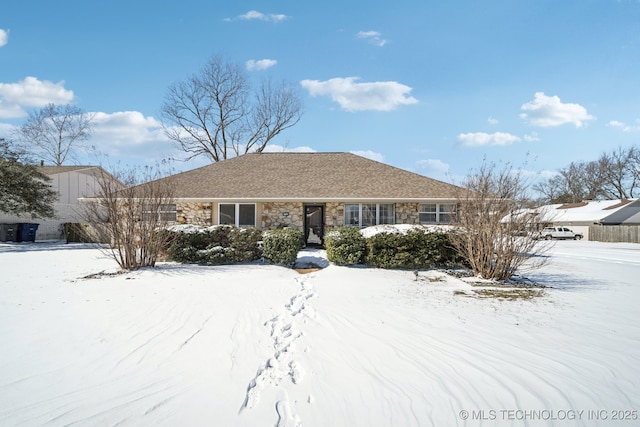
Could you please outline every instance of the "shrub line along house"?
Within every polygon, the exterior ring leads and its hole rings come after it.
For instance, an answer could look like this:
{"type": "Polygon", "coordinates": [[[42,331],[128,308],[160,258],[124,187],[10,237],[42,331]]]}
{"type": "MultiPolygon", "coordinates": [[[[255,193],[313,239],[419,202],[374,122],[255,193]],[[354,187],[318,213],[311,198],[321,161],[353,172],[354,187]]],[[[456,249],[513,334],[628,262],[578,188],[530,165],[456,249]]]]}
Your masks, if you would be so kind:
{"type": "Polygon", "coordinates": [[[162,206],[158,214],[167,220],[199,225],[222,225],[249,226],[263,229],[292,228],[304,231],[306,245],[323,245],[325,229],[344,225],[362,227],[383,224],[434,224],[449,223],[455,211],[455,196],[459,188],[453,185],[349,153],[252,153],[229,159],[196,169],[169,176],[157,181],[167,181],[175,190],[175,204],[162,206]]]}

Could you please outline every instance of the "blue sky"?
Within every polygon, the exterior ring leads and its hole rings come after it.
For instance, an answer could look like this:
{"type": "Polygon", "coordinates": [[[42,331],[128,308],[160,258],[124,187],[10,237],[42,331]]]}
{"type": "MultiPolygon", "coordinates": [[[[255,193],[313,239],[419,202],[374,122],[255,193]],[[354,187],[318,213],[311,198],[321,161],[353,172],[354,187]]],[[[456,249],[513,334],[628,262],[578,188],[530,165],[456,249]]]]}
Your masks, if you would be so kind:
{"type": "MultiPolygon", "coordinates": [[[[640,0],[558,0],[445,1],[415,0],[391,3],[354,0],[313,3],[289,0],[217,2],[198,0],[163,2],[146,0],[101,2],[36,0],[4,3],[0,12],[0,136],[6,136],[24,121],[28,111],[50,103],[72,103],[95,114],[95,133],[90,142],[106,155],[109,163],[150,164],[178,153],[162,132],[158,115],[168,86],[198,71],[214,53],[246,66],[255,82],[265,77],[288,80],[298,86],[306,107],[302,121],[273,140],[273,149],[328,151],[349,151],[439,179],[456,181],[485,159],[511,163],[543,178],[573,161],[594,160],[603,152],[640,143],[640,0]]],[[[205,159],[174,165],[180,171],[205,164],[205,159]]],[[[74,162],[96,163],[96,158],[80,153],[74,162]]]]}

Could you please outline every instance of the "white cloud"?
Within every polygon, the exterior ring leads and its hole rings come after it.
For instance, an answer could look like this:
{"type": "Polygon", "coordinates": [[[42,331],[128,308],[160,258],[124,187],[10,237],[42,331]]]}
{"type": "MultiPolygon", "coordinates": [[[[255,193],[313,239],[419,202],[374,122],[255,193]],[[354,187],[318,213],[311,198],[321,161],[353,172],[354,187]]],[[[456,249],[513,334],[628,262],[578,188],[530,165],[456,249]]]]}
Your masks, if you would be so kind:
{"type": "Polygon", "coordinates": [[[0,122],[0,138],[10,138],[10,136],[17,127],[12,125],[8,123],[4,123],[0,122]]]}
{"type": "Polygon", "coordinates": [[[380,47],[386,46],[387,42],[388,41],[382,38],[380,33],[376,31],[359,31],[356,36],[361,39],[366,39],[370,43],[380,47]]]}
{"type": "Polygon", "coordinates": [[[143,144],[154,141],[163,140],[168,140],[163,131],[161,122],[152,117],[145,117],[142,113],[135,111],[126,111],[124,112],[106,113],[102,112],[94,113],[94,135],[93,139],[103,140],[104,144],[116,146],[125,146],[129,147],[143,144]]]}
{"type": "Polygon", "coordinates": [[[532,132],[529,134],[525,134],[524,136],[524,140],[528,142],[536,142],[540,141],[540,138],[539,138],[537,133],[536,132],[532,132]]]}
{"type": "Polygon", "coordinates": [[[494,125],[498,124],[499,122],[498,120],[490,116],[487,120],[489,124],[494,125]]]}
{"type": "Polygon", "coordinates": [[[246,62],[246,68],[251,71],[254,70],[264,70],[274,66],[277,64],[277,61],[272,59],[267,59],[255,60],[251,59],[246,62]]]}
{"type": "Polygon", "coordinates": [[[624,122],[616,121],[618,120],[613,120],[608,123],[608,126],[611,127],[618,129],[624,132],[633,132],[640,131],[640,119],[637,119],[636,122],[637,124],[634,126],[625,124],[624,122]]]}
{"type": "Polygon", "coordinates": [[[311,96],[317,96],[328,95],[346,111],[361,111],[365,110],[384,111],[394,110],[400,105],[416,104],[418,100],[408,95],[413,88],[393,81],[362,83],[357,82],[358,77],[349,77],[345,78],[334,78],[326,81],[306,80],[301,81],[301,85],[308,90],[311,96]]]}
{"type": "Polygon", "coordinates": [[[428,159],[424,160],[420,160],[416,163],[421,170],[425,170],[428,173],[443,175],[447,174],[450,170],[450,165],[440,160],[436,159],[428,159]]]}
{"type": "Polygon", "coordinates": [[[582,105],[571,103],[562,103],[558,96],[547,96],[542,92],[536,92],[534,100],[522,105],[521,110],[526,111],[519,116],[534,126],[545,127],[551,127],[560,126],[564,124],[572,124],[580,128],[584,122],[595,119],[587,111],[582,105]]]}
{"type": "Polygon", "coordinates": [[[459,134],[457,138],[462,144],[462,145],[467,147],[486,146],[501,146],[510,145],[521,140],[521,138],[511,134],[502,132],[498,132],[491,134],[480,132],[470,133],[459,134]]]}
{"type": "Polygon", "coordinates": [[[350,153],[372,160],[380,162],[384,162],[384,156],[380,153],[369,150],[363,150],[361,151],[350,151],[350,153]]]}
{"type": "Polygon", "coordinates": [[[2,100],[2,96],[0,94],[0,119],[4,119],[17,118],[22,117],[26,115],[26,113],[19,104],[11,103],[5,102],[7,101],[2,100]]]}
{"type": "Polygon", "coordinates": [[[438,159],[426,159],[416,161],[416,172],[426,176],[446,182],[456,183],[454,182],[462,182],[464,177],[453,175],[449,164],[438,159]]]}
{"type": "Polygon", "coordinates": [[[41,81],[34,77],[29,76],[23,80],[16,83],[0,83],[0,119],[22,117],[26,115],[23,107],[42,107],[49,103],[60,104],[68,104],[73,100],[74,96],[73,91],[64,88],[64,81],[56,83],[48,81],[41,81]]]}
{"type": "Polygon", "coordinates": [[[135,111],[126,111],[110,113],[98,112],[94,114],[94,132],[87,144],[101,154],[106,155],[109,161],[115,161],[120,160],[126,163],[132,162],[150,165],[168,158],[180,158],[183,154],[164,133],[161,122],[150,116],[145,117],[142,113],[135,111]]]}
{"type": "Polygon", "coordinates": [[[9,34],[7,30],[1,29],[0,30],[0,47],[5,46],[8,42],[8,38],[9,34]]]}
{"type": "Polygon", "coordinates": [[[281,14],[266,14],[255,10],[251,10],[246,13],[238,16],[237,18],[243,20],[258,20],[272,22],[276,23],[281,22],[289,18],[287,15],[281,14]]]}

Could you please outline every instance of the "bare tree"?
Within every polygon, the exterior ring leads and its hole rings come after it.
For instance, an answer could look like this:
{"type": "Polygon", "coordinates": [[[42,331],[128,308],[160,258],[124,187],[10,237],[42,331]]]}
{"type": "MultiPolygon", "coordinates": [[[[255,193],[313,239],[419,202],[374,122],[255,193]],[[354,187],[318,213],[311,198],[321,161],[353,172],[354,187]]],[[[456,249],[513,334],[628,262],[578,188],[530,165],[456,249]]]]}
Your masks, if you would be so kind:
{"type": "Polygon", "coordinates": [[[543,203],[564,203],[571,202],[573,198],[566,192],[566,188],[563,174],[558,174],[553,176],[545,181],[535,183],[532,187],[540,196],[540,201],[543,203]]]}
{"type": "Polygon", "coordinates": [[[54,165],[61,166],[72,154],[72,150],[90,137],[92,133],[92,122],[94,115],[70,104],[62,105],[49,104],[44,107],[30,113],[26,121],[14,134],[17,140],[28,146],[29,151],[38,156],[44,161],[50,162],[54,165]]]}
{"type": "Polygon", "coordinates": [[[302,115],[302,101],[296,89],[286,83],[276,84],[267,80],[254,92],[247,75],[240,65],[227,62],[222,56],[213,56],[200,72],[182,81],[170,85],[161,109],[161,114],[166,135],[175,142],[188,155],[187,159],[203,155],[215,162],[249,152],[262,152],[270,141],[280,133],[298,123],[302,115]]]}
{"type": "Polygon", "coordinates": [[[537,191],[542,195],[544,201],[552,203],[573,203],[585,200],[608,199],[620,199],[637,197],[640,187],[640,149],[635,146],[627,148],[620,147],[610,152],[603,152],[597,161],[585,162],[571,162],[567,167],[560,169],[558,174],[546,181],[538,183],[533,187],[537,191]]]}
{"type": "Polygon", "coordinates": [[[466,178],[457,197],[457,207],[456,222],[459,228],[457,233],[453,233],[453,243],[459,252],[468,259],[475,274],[486,279],[507,280],[519,269],[528,268],[537,268],[545,262],[545,258],[539,256],[546,250],[548,243],[537,240],[531,231],[535,229],[538,221],[536,213],[526,208],[526,195],[528,184],[523,176],[508,165],[499,170],[495,164],[485,163],[476,171],[471,171],[466,178]]]}
{"type": "Polygon", "coordinates": [[[603,175],[602,190],[606,198],[615,199],[633,198],[637,193],[640,182],[638,169],[640,157],[640,151],[636,147],[624,148],[620,147],[609,153],[603,153],[598,160],[603,175]]]}
{"type": "Polygon", "coordinates": [[[118,173],[114,176],[104,172],[98,179],[99,187],[97,193],[93,198],[85,200],[84,211],[86,220],[97,235],[98,241],[110,242],[108,252],[121,268],[131,270],[147,266],[154,267],[162,252],[167,248],[172,237],[166,230],[166,226],[175,220],[175,210],[174,189],[167,180],[155,180],[162,175],[153,168],[146,168],[142,173],[142,180],[146,183],[135,185],[140,182],[141,171],[133,169],[118,173]]]}
{"type": "Polygon", "coordinates": [[[602,196],[603,192],[602,188],[604,179],[602,164],[596,160],[589,162],[572,162],[566,167],[560,170],[558,174],[552,177],[545,182],[537,183],[532,187],[542,195],[545,202],[554,203],[574,203],[586,200],[593,200],[602,196]]]}
{"type": "Polygon", "coordinates": [[[630,168],[634,181],[636,185],[640,186],[640,148],[634,146],[631,148],[632,152],[629,159],[630,163],[630,168]]]}

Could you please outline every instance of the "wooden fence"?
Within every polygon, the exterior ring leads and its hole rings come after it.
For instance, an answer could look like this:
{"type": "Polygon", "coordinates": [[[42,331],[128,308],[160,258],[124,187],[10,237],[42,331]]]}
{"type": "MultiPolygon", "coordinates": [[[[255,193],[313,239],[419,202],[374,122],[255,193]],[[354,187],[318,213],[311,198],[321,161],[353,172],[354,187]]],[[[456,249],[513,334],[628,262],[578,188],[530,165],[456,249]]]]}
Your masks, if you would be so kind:
{"type": "Polygon", "coordinates": [[[606,226],[593,225],[589,227],[589,240],[605,242],[619,242],[640,243],[640,226],[636,225],[624,226],[626,225],[606,226]]]}

